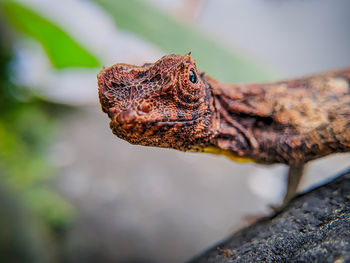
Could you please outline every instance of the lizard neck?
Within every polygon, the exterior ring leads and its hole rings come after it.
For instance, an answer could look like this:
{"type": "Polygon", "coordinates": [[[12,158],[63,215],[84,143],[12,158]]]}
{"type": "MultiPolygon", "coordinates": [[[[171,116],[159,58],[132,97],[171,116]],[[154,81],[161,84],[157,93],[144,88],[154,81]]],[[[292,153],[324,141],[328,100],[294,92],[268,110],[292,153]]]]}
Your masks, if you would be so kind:
{"type": "Polygon", "coordinates": [[[211,141],[212,145],[202,150],[204,152],[208,152],[223,155],[233,160],[240,162],[265,162],[256,157],[257,152],[259,147],[259,143],[253,133],[252,127],[255,120],[255,118],[251,118],[253,113],[269,118],[268,113],[262,111],[263,108],[257,109],[248,104],[243,101],[249,97],[256,97],[255,100],[262,100],[264,95],[264,89],[259,85],[249,84],[251,85],[227,84],[220,83],[209,77],[206,80],[212,91],[215,111],[216,115],[217,129],[216,135],[211,141]]]}

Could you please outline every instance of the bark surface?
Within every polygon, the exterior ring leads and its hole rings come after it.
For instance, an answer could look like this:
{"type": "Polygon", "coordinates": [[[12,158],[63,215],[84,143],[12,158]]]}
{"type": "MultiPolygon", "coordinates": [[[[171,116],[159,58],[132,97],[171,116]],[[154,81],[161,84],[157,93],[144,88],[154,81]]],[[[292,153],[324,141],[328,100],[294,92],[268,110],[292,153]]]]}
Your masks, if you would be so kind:
{"type": "Polygon", "coordinates": [[[225,241],[217,245],[190,261],[191,263],[218,262],[224,263],[233,262],[344,262],[350,262],[350,167],[348,170],[328,183],[296,197],[285,207],[280,211],[270,217],[262,219],[234,234],[225,241]]]}

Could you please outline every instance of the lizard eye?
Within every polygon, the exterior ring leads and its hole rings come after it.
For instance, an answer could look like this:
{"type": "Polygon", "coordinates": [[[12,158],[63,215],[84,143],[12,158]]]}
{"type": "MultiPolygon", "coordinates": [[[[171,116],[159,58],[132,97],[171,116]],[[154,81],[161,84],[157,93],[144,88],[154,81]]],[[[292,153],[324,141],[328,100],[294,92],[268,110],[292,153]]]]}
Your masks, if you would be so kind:
{"type": "Polygon", "coordinates": [[[198,81],[197,75],[196,74],[192,68],[189,72],[189,79],[192,83],[196,84],[198,81]]]}

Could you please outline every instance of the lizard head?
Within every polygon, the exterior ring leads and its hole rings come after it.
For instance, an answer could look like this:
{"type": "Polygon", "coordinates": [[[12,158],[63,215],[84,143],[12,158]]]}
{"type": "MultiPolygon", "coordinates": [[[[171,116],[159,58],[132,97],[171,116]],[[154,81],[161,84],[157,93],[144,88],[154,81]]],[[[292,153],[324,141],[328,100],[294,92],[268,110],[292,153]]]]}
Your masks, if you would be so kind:
{"type": "Polygon", "coordinates": [[[115,135],[133,144],[172,148],[180,150],[197,150],[207,144],[210,139],[216,133],[215,116],[212,93],[209,85],[204,78],[204,74],[197,72],[195,61],[190,59],[190,53],[184,56],[176,55],[165,56],[154,63],[149,63],[142,66],[136,66],[125,64],[117,64],[106,68],[98,75],[99,95],[102,109],[111,118],[110,127],[115,135]]]}

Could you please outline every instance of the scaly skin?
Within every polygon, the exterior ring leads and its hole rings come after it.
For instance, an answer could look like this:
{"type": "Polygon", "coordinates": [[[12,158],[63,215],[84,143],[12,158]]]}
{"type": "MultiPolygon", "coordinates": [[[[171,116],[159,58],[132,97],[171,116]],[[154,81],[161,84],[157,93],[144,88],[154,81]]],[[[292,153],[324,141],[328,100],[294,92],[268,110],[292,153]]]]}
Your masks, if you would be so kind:
{"type": "Polygon", "coordinates": [[[342,70],[299,79],[266,84],[221,84],[197,70],[194,62],[188,54],[184,56],[174,55],[164,56],[155,63],[138,66],[118,64],[105,68],[98,76],[99,96],[103,111],[111,118],[110,127],[117,136],[133,144],[170,148],[186,151],[200,151],[224,154],[235,159],[251,160],[261,163],[284,163],[298,168],[308,161],[333,153],[350,151],[350,68],[342,70]],[[193,73],[198,77],[196,83],[193,73]]]}

